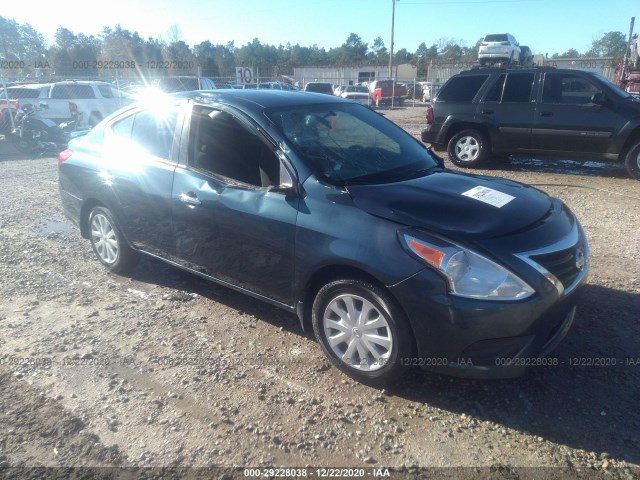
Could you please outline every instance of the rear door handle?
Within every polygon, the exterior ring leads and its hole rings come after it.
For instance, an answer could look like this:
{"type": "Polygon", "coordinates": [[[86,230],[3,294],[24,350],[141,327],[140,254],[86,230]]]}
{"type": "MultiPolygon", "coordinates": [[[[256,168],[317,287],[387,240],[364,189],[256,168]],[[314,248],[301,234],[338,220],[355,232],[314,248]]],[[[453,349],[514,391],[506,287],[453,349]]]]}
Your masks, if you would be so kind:
{"type": "Polygon", "coordinates": [[[550,117],[554,115],[554,113],[550,111],[545,111],[547,112],[542,112],[541,111],[540,116],[545,117],[550,117]]]}
{"type": "Polygon", "coordinates": [[[190,192],[180,194],[179,197],[180,201],[181,201],[189,205],[201,205],[202,202],[199,200],[194,192],[188,191],[190,192]]]}
{"type": "Polygon", "coordinates": [[[495,112],[492,110],[482,110],[482,114],[492,114],[495,112]]]}

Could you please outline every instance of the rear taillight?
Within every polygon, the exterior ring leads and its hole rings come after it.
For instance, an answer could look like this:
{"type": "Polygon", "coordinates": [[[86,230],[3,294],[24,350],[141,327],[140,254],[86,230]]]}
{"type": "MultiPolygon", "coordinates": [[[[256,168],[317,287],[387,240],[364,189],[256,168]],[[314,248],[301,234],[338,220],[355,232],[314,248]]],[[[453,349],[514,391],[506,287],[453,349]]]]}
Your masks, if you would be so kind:
{"type": "Polygon", "coordinates": [[[58,155],[58,167],[60,167],[62,163],[69,159],[73,154],[73,150],[69,149],[67,149],[63,151],[58,155]]]}
{"type": "Polygon", "coordinates": [[[426,115],[427,124],[431,125],[432,124],[434,120],[433,109],[430,105],[426,110],[426,115]]]}
{"type": "Polygon", "coordinates": [[[20,108],[19,101],[16,101],[15,103],[15,107],[16,111],[19,111],[20,108]]]}

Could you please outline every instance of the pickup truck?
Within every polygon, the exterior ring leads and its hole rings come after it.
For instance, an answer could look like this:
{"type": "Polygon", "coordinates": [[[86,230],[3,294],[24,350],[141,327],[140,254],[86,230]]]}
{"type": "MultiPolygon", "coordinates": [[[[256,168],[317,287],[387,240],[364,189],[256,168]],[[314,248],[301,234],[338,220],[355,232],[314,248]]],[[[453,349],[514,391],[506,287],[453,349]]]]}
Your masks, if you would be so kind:
{"type": "MultiPolygon", "coordinates": [[[[46,105],[41,114],[44,118],[48,118],[59,123],[71,119],[76,111],[79,115],[80,124],[92,127],[105,117],[126,104],[130,103],[130,99],[109,83],[97,81],[65,81],[56,83],[18,85],[7,88],[7,94],[10,100],[18,101],[19,108],[26,104],[31,104],[35,106],[46,105]]],[[[5,91],[0,91],[0,98],[5,98],[5,91]]]]}
{"type": "Polygon", "coordinates": [[[407,87],[391,80],[378,80],[373,82],[368,86],[371,93],[372,102],[378,105],[381,103],[390,103],[392,102],[399,105],[403,105],[405,97],[407,96],[407,87]]]}

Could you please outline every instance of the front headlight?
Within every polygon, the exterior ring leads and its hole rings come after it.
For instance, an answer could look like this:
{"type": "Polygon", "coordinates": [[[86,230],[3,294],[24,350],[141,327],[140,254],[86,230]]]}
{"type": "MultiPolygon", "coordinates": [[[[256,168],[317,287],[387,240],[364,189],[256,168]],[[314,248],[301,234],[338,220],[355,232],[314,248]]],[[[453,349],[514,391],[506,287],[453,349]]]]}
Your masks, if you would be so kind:
{"type": "Polygon", "coordinates": [[[399,232],[399,236],[404,248],[411,254],[428,265],[437,269],[447,279],[451,293],[463,297],[491,300],[520,300],[530,296],[535,292],[529,285],[513,273],[500,265],[482,255],[471,250],[448,242],[439,238],[431,238],[429,242],[422,238],[418,238],[406,232],[399,232]]]}

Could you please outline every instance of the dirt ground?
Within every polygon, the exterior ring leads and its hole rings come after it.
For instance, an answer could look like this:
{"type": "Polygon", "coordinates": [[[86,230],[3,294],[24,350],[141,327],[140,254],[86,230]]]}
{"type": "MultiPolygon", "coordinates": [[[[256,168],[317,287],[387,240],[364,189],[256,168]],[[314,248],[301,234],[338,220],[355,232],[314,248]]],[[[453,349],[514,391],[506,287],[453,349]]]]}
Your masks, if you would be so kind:
{"type": "MultiPolygon", "coordinates": [[[[462,380],[416,371],[392,391],[382,391],[358,384],[331,367],[311,335],[304,333],[293,315],[151,259],[143,259],[131,276],[117,276],[102,268],[78,230],[63,216],[58,195],[56,158],[21,158],[0,139],[0,315],[0,475],[16,478],[29,472],[28,467],[307,467],[307,476],[323,476],[320,467],[363,467],[366,476],[375,476],[375,467],[465,467],[469,470],[437,470],[444,476],[518,478],[560,474],[575,477],[638,478],[640,468],[640,182],[629,179],[622,165],[516,159],[474,173],[501,176],[531,184],[565,201],[581,220],[591,244],[591,273],[573,329],[553,354],[558,366],[537,367],[521,379],[501,381],[462,380]]],[[[381,111],[416,136],[423,125],[424,106],[381,111]]]]}

